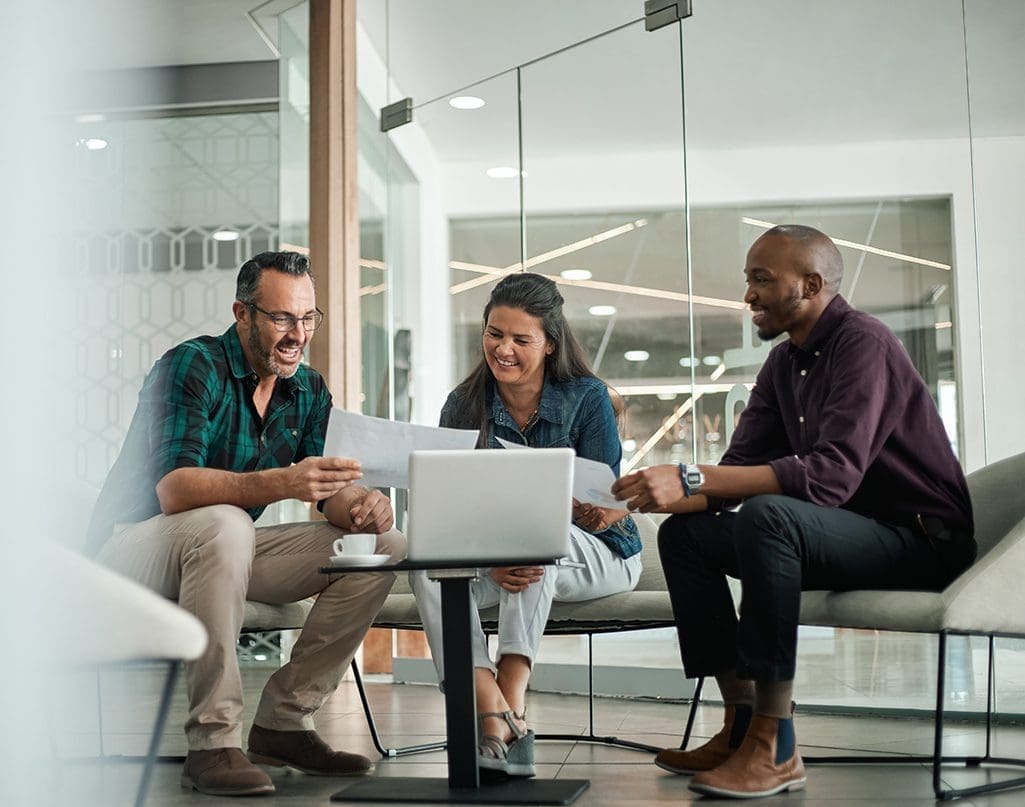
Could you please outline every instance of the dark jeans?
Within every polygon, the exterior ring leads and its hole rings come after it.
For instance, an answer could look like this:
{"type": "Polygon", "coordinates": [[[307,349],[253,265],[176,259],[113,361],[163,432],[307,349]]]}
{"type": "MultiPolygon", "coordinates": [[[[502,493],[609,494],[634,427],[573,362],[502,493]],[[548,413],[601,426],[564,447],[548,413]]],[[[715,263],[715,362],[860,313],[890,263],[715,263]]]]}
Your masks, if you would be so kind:
{"type": "Polygon", "coordinates": [[[679,635],[683,664],[688,677],[715,675],[736,668],[739,677],[762,681],[786,681],[794,679],[800,594],[804,590],[904,589],[940,591],[972,562],[974,551],[960,559],[941,558],[930,539],[919,530],[887,524],[837,508],[823,507],[782,495],[766,495],[749,498],[738,513],[673,515],[659,528],[659,550],[679,635]],[[741,579],[743,592],[739,623],[725,575],[741,579]]]}

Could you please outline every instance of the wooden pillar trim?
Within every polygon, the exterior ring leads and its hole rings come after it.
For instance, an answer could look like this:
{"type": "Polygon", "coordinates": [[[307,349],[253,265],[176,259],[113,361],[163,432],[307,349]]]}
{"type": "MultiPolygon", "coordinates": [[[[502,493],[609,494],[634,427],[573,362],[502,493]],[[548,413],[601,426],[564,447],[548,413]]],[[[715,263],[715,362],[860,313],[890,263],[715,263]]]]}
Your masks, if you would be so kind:
{"type": "Polygon", "coordinates": [[[357,164],[356,6],[356,0],[310,0],[310,100],[310,258],[317,281],[318,304],[327,316],[324,326],[310,345],[310,364],[324,376],[337,404],[353,411],[361,410],[361,341],[359,281],[359,234],[357,164]]]}

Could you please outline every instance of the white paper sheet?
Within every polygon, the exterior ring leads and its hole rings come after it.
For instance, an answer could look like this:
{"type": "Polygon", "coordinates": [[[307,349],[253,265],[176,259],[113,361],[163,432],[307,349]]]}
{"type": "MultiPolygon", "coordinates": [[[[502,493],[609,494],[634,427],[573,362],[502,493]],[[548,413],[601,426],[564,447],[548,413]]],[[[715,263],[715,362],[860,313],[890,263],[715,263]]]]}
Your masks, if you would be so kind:
{"type": "MultiPolygon", "coordinates": [[[[607,464],[577,456],[574,460],[573,497],[580,502],[613,509],[627,509],[627,502],[615,500],[611,492],[611,488],[616,479],[611,469],[607,464]]],[[[529,449],[529,446],[497,438],[499,443],[506,449],[529,449]]]]}
{"type": "Polygon", "coordinates": [[[363,476],[359,484],[371,487],[409,488],[408,467],[409,454],[415,450],[473,449],[478,439],[478,431],[425,426],[371,417],[346,411],[336,407],[331,410],[325,441],[324,456],[350,457],[361,461],[363,476]]]}

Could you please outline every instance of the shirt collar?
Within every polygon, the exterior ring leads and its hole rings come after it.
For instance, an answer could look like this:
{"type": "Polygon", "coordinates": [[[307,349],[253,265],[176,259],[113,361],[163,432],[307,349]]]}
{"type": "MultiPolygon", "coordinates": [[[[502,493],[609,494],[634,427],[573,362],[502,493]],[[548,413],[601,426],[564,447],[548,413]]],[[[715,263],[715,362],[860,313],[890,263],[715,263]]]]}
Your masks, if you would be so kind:
{"type": "Polygon", "coordinates": [[[791,355],[795,355],[797,351],[808,353],[813,353],[818,350],[827,342],[841,322],[852,309],[845,299],[837,293],[827,305],[811,330],[803,345],[799,346],[789,343],[789,351],[791,355]]]}
{"type": "MultiPolygon", "coordinates": [[[[237,329],[237,325],[233,324],[224,332],[220,338],[224,347],[230,372],[237,379],[249,378],[255,381],[256,375],[246,357],[241,345],[241,338],[237,329]]],[[[298,370],[291,378],[278,380],[283,392],[290,394],[297,390],[307,390],[305,365],[300,364],[298,370]]]]}
{"type": "MultiPolygon", "coordinates": [[[[558,386],[552,383],[546,375],[543,385],[540,401],[538,407],[538,419],[544,419],[552,423],[559,424],[563,423],[563,392],[558,386]]],[[[497,390],[497,384],[492,378],[489,394],[491,398],[490,407],[490,417],[497,422],[513,423],[513,419],[509,414],[497,390]]]]}

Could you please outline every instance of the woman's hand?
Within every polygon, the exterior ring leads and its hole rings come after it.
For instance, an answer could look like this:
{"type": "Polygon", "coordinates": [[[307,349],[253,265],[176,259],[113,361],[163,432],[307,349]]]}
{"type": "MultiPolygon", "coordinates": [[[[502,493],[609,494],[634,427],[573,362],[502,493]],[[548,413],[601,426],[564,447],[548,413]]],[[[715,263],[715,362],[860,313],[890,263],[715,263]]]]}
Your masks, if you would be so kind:
{"type": "Polygon", "coordinates": [[[495,567],[490,570],[490,576],[501,588],[512,593],[517,593],[523,591],[529,586],[540,581],[544,575],[543,567],[533,566],[529,567],[495,567]]]}
{"type": "Polygon", "coordinates": [[[574,498],[572,512],[574,524],[582,529],[592,533],[603,531],[627,516],[630,511],[598,507],[594,505],[580,502],[574,498]]]}

